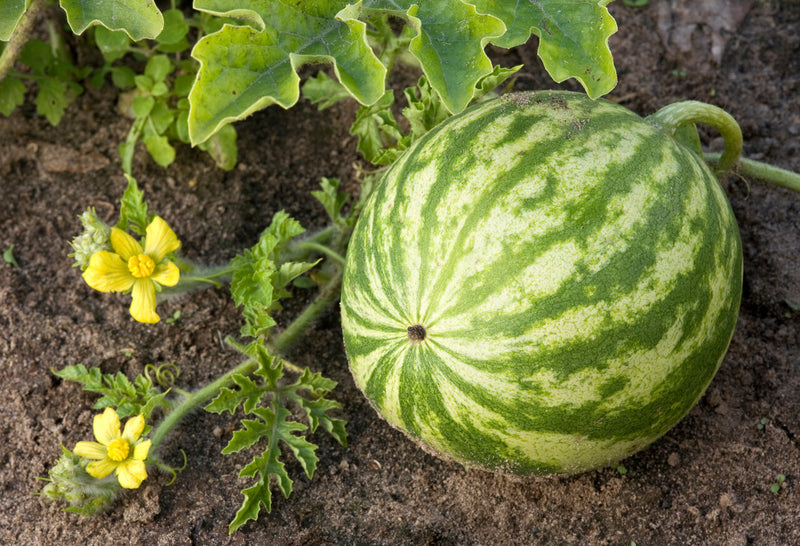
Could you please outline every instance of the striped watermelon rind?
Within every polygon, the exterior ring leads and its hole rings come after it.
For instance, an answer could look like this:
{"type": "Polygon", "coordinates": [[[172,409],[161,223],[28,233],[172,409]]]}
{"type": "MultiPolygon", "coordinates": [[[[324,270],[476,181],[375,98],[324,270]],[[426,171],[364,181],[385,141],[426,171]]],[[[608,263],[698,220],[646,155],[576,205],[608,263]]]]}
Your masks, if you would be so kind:
{"type": "Polygon", "coordinates": [[[410,147],[377,184],[356,226],[348,250],[341,300],[341,316],[346,350],[355,382],[385,420],[432,452],[471,467],[525,474],[576,473],[614,463],[645,447],[673,427],[700,399],[723,359],[735,327],[741,294],[742,254],[738,227],[720,183],[699,156],[622,106],[574,93],[553,91],[514,94],[474,106],[444,122],[410,147]]]}

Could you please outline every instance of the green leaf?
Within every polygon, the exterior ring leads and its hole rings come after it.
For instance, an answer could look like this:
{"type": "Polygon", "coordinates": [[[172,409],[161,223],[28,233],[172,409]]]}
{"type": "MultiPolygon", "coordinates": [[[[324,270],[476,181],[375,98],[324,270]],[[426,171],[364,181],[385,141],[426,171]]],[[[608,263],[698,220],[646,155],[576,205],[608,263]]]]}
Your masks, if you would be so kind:
{"type": "MultiPolygon", "coordinates": [[[[403,109],[403,114],[409,122],[410,130],[407,142],[401,142],[404,148],[450,116],[449,112],[442,103],[438,95],[424,76],[418,82],[416,88],[412,87],[404,89],[404,94],[409,106],[403,109]]],[[[485,77],[480,81],[486,81],[485,77]]]]}
{"type": "Polygon", "coordinates": [[[492,72],[477,82],[476,89],[475,100],[479,100],[490,94],[495,89],[504,83],[525,65],[517,65],[517,66],[510,68],[495,66],[492,72]]]}
{"type": "Polygon", "coordinates": [[[161,135],[169,128],[175,119],[176,112],[169,107],[165,102],[160,101],[155,103],[149,114],[150,119],[155,133],[161,135]]]}
{"type": "Polygon", "coordinates": [[[350,98],[350,94],[344,86],[337,81],[331,78],[324,71],[319,71],[316,76],[307,80],[302,87],[302,94],[304,98],[317,105],[319,111],[324,110],[345,99],[350,98]]]}
{"type": "Polygon", "coordinates": [[[343,446],[347,446],[347,438],[344,420],[330,417],[327,413],[332,410],[341,409],[341,405],[335,401],[326,399],[325,396],[337,386],[336,382],[324,377],[319,373],[314,373],[305,368],[300,377],[288,392],[288,396],[304,410],[308,419],[311,433],[315,431],[320,425],[338,441],[343,446]],[[303,390],[309,392],[310,398],[305,397],[300,394],[303,390]]]}
{"type": "Polygon", "coordinates": [[[392,112],[394,101],[393,91],[388,90],[379,101],[372,105],[360,107],[356,114],[356,118],[350,129],[350,134],[358,136],[357,149],[364,157],[368,161],[376,165],[387,165],[393,162],[407,145],[403,141],[403,136],[397,121],[392,112]]]}
{"type": "Polygon", "coordinates": [[[0,81],[0,112],[5,116],[10,116],[17,106],[23,105],[25,99],[26,87],[21,81],[15,78],[9,76],[0,81]]]}
{"type": "Polygon", "coordinates": [[[134,78],[135,86],[140,90],[148,94],[152,88],[154,83],[152,79],[148,76],[144,74],[137,74],[134,78]]]}
{"type": "Polygon", "coordinates": [[[2,257],[4,262],[15,267],[19,267],[19,265],[15,258],[13,254],[14,244],[11,244],[4,252],[3,250],[2,257]]]}
{"type": "Polygon", "coordinates": [[[149,221],[147,206],[143,199],[143,192],[139,190],[136,180],[131,176],[126,173],[125,176],[128,183],[121,199],[120,218],[116,225],[116,227],[124,231],[129,229],[143,236],[149,221]]]}
{"type": "Polygon", "coordinates": [[[164,26],[164,18],[153,0],[116,0],[112,2],[98,2],[94,0],[60,0],[60,4],[66,13],[68,24],[75,34],[82,34],[90,25],[99,24],[111,30],[122,30],[134,41],[157,38],[164,26]]]}
{"type": "Polygon", "coordinates": [[[44,74],[47,69],[53,62],[55,58],[53,54],[52,49],[49,44],[37,39],[32,39],[25,43],[18,59],[22,63],[28,66],[33,71],[38,74],[44,74]]]}
{"type": "Polygon", "coordinates": [[[141,414],[147,419],[157,407],[166,406],[165,398],[167,393],[161,391],[155,387],[149,377],[140,374],[132,383],[121,371],[114,374],[103,374],[99,368],[94,367],[87,369],[83,364],[71,365],[57,371],[52,370],[53,374],[62,379],[82,384],[85,391],[104,395],[94,403],[93,409],[115,408],[120,418],[141,414]]]}
{"type": "Polygon", "coordinates": [[[608,46],[608,39],[617,29],[616,22],[605,7],[611,0],[540,0],[530,3],[511,2],[500,0],[475,0],[474,4],[480,12],[493,15],[507,24],[509,30],[501,37],[491,41],[495,45],[506,48],[526,43],[532,32],[539,37],[538,53],[547,71],[557,83],[573,77],[580,82],[590,97],[596,98],[607,93],[615,87],[617,79],[612,56],[608,46]]]}
{"type": "Polygon", "coordinates": [[[95,30],[95,41],[103,56],[106,62],[110,63],[124,56],[130,49],[130,37],[122,30],[115,31],[99,25],[95,30]]]}
{"type": "Polygon", "coordinates": [[[292,490],[292,482],[281,459],[281,444],[288,447],[308,477],[312,478],[317,466],[316,445],[308,441],[305,435],[310,427],[293,419],[287,404],[293,402],[305,411],[312,431],[321,425],[345,445],[344,421],[327,417],[326,411],[340,407],[338,403],[324,398],[337,383],[305,369],[294,383],[287,385],[284,379],[284,369],[282,360],[271,355],[263,340],[259,338],[246,346],[228,340],[236,349],[257,361],[258,366],[250,378],[240,374],[233,377],[234,387],[222,389],[216,398],[205,409],[217,413],[228,411],[232,414],[240,407],[255,418],[241,420],[242,427],[235,431],[223,450],[223,454],[237,453],[263,442],[265,446],[260,455],[253,458],[239,473],[240,477],[256,478],[256,483],[242,491],[245,500],[228,528],[231,533],[248,521],[257,519],[263,506],[268,513],[271,509],[270,479],[274,476],[283,495],[288,498],[292,490]]]}
{"type": "Polygon", "coordinates": [[[144,118],[148,116],[155,105],[155,99],[150,96],[140,94],[135,97],[131,103],[131,109],[134,115],[139,118],[144,118]]]}
{"type": "Polygon", "coordinates": [[[476,84],[480,79],[492,71],[492,63],[484,51],[485,46],[492,40],[501,36],[506,32],[506,26],[501,20],[460,0],[445,0],[434,2],[418,2],[419,7],[411,0],[400,2],[393,0],[376,0],[364,3],[372,9],[393,10],[392,6],[399,4],[407,7],[405,13],[395,12],[399,16],[405,18],[417,33],[410,43],[409,50],[420,62],[423,72],[432,86],[439,94],[446,108],[451,112],[460,112],[472,101],[476,84]]]}
{"type": "Polygon", "coordinates": [[[160,135],[152,135],[142,139],[149,153],[156,163],[163,167],[169,166],[175,159],[176,152],[173,146],[169,143],[169,139],[167,137],[160,135]]]}
{"type": "MultiPolygon", "coordinates": [[[[274,280],[274,286],[277,288],[282,288],[286,286],[298,277],[311,269],[318,264],[320,260],[313,262],[289,262],[281,264],[281,265],[274,280]]],[[[280,293],[281,297],[286,297],[290,295],[287,291],[281,291],[280,293]]]]}
{"type": "Polygon", "coordinates": [[[112,81],[117,88],[122,89],[130,88],[135,86],[135,72],[130,67],[124,66],[119,66],[117,67],[111,67],[111,73],[112,81]]]}
{"type": "Polygon", "coordinates": [[[144,74],[150,78],[154,82],[163,82],[172,71],[173,67],[172,63],[166,55],[159,54],[151,57],[146,64],[144,74]]]}
{"type": "Polygon", "coordinates": [[[356,18],[359,9],[343,0],[286,3],[276,0],[262,0],[249,3],[250,9],[243,9],[238,0],[195,0],[195,9],[219,15],[233,15],[251,20],[256,28],[225,26],[218,32],[201,39],[191,53],[201,64],[195,85],[190,96],[189,130],[193,144],[204,141],[225,124],[240,119],[271,104],[278,104],[285,108],[293,106],[299,98],[299,77],[295,71],[302,65],[311,62],[331,63],[338,79],[351,95],[363,103],[372,103],[383,94],[386,70],[370,48],[366,36],[366,24],[356,18]]]}
{"type": "Polygon", "coordinates": [[[69,91],[69,87],[66,82],[52,78],[44,78],[39,81],[39,91],[36,97],[35,102],[38,114],[43,115],[53,126],[57,126],[63,116],[70,99],[69,91]]]}
{"type": "Polygon", "coordinates": [[[184,97],[188,96],[194,81],[194,74],[183,74],[176,77],[173,86],[173,94],[178,97],[184,97]]]}
{"type": "Polygon", "coordinates": [[[334,178],[330,179],[322,176],[321,183],[322,190],[317,190],[310,192],[322,205],[331,219],[338,224],[344,224],[345,220],[340,212],[348,199],[348,194],[343,192],[338,191],[340,181],[334,178]]]}
{"type": "Polygon", "coordinates": [[[189,30],[189,27],[181,10],[175,9],[170,9],[163,12],[164,24],[163,29],[156,39],[161,44],[165,44],[169,45],[176,44],[184,40],[189,30]]]}
{"type": "MultiPolygon", "coordinates": [[[[200,149],[208,153],[214,160],[219,167],[225,170],[231,170],[236,166],[238,152],[237,143],[237,133],[235,129],[231,124],[223,127],[210,138],[199,145],[200,149]]],[[[180,139],[185,142],[189,142],[188,127],[184,138],[180,139]]]]}
{"type": "Polygon", "coordinates": [[[28,0],[0,0],[0,41],[8,41],[27,8],[28,0]]]}

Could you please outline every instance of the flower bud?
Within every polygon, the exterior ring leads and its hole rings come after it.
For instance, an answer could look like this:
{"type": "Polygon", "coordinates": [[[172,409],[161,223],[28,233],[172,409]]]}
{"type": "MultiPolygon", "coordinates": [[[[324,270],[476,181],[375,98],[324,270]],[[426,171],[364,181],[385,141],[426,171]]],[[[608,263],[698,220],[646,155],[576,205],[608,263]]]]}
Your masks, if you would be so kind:
{"type": "Polygon", "coordinates": [[[91,256],[95,253],[102,250],[111,250],[110,238],[111,228],[97,217],[95,210],[90,207],[82,214],[79,217],[84,229],[82,233],[74,238],[70,244],[74,251],[70,256],[75,259],[75,265],[84,270],[88,267],[91,256]]]}

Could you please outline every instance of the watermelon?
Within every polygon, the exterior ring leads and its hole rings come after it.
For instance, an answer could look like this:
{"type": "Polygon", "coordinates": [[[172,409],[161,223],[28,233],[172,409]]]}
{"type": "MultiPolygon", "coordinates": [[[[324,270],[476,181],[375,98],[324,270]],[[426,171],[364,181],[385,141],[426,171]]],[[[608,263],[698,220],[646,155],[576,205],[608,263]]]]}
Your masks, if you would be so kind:
{"type": "Polygon", "coordinates": [[[592,100],[581,94],[555,91],[512,94],[474,106],[444,122],[413,144],[388,170],[368,200],[349,243],[342,290],[341,317],[346,351],[354,381],[384,419],[432,453],[472,468],[523,474],[577,473],[615,463],[652,443],[682,419],[702,396],[725,356],[736,323],[742,288],[742,249],[737,225],[723,188],[698,154],[626,108],[605,100],[592,100]]]}

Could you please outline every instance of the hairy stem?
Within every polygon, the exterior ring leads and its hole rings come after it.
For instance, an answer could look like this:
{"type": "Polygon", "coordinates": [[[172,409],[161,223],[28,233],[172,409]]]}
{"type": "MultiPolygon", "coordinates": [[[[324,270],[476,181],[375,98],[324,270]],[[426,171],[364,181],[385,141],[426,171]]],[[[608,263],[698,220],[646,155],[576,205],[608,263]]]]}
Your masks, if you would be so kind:
{"type": "Polygon", "coordinates": [[[29,38],[31,30],[44,4],[44,0],[32,0],[30,4],[19,20],[12,33],[5,47],[0,55],[0,80],[4,79],[12,68],[23,47],[29,38]]]}
{"type": "Polygon", "coordinates": [[[682,101],[665,106],[650,116],[646,120],[672,135],[681,128],[693,124],[699,123],[708,125],[718,130],[725,143],[725,148],[717,164],[718,172],[724,172],[734,168],[742,151],[743,141],[741,129],[734,118],[719,107],[696,101],[682,101]]]}
{"type": "MultiPolygon", "coordinates": [[[[750,177],[770,182],[782,187],[798,192],[800,192],[800,174],[764,163],[745,158],[740,158],[736,171],[743,176],[750,177]]],[[[705,153],[704,157],[707,162],[711,164],[717,164],[720,160],[721,154],[717,153],[705,153]]]]}
{"type": "Polygon", "coordinates": [[[155,453],[169,432],[178,425],[185,416],[218,394],[221,389],[231,383],[234,375],[248,373],[256,369],[258,363],[255,359],[251,358],[244,361],[198,391],[185,398],[172,412],[168,413],[164,419],[154,430],[151,436],[151,449],[155,453]]]}

